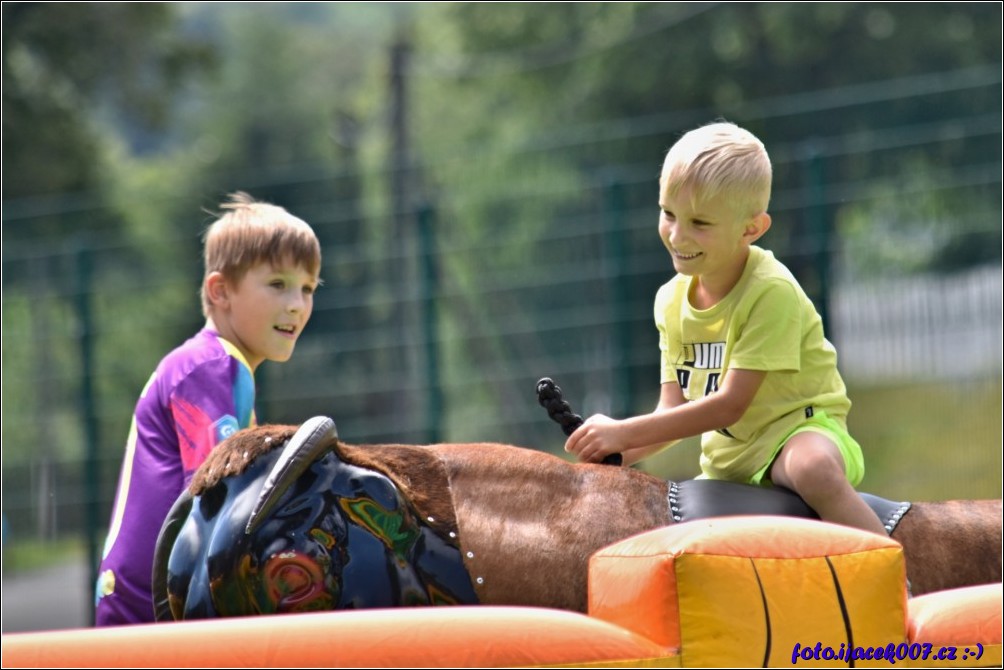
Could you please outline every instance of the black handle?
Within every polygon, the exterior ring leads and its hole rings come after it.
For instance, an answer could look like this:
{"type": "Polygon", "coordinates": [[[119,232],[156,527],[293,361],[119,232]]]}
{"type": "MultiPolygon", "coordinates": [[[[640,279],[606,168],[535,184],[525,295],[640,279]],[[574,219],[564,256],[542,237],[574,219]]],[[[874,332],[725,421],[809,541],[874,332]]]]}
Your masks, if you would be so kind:
{"type": "MultiPolygon", "coordinates": [[[[563,399],[561,389],[549,377],[543,377],[537,383],[536,390],[539,404],[547,410],[550,418],[560,424],[562,429],[566,436],[570,436],[584,421],[580,415],[573,413],[568,403],[563,399]]],[[[619,452],[606,456],[601,463],[619,466],[623,463],[623,457],[619,452]]]]}

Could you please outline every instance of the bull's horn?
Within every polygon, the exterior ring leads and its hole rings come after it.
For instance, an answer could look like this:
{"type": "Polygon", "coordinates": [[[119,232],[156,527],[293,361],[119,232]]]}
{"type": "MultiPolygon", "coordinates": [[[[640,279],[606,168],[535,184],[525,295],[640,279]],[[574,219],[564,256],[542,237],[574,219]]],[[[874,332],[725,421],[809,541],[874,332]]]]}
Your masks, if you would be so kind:
{"type": "Polygon", "coordinates": [[[338,436],[335,423],[330,417],[318,416],[304,422],[284,447],[282,452],[268,476],[247,523],[245,533],[249,535],[254,532],[268,515],[286,489],[322,454],[329,449],[338,436]]]}
{"type": "Polygon", "coordinates": [[[172,549],[182,527],[187,519],[193,505],[193,496],[186,487],[182,492],[171,508],[160,530],[155,546],[154,560],[152,570],[152,591],[155,621],[170,621],[174,620],[168,595],[168,565],[172,549]]]}

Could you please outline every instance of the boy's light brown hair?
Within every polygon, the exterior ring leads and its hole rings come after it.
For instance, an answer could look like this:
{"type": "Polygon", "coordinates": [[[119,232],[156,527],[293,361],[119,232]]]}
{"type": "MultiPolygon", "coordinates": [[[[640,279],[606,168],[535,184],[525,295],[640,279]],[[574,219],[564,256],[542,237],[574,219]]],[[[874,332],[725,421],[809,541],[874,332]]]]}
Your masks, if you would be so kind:
{"type": "Polygon", "coordinates": [[[745,218],[766,212],[771,192],[772,168],[766,149],[760,140],[747,130],[728,122],[717,122],[691,130],[678,140],[666,154],[660,179],[660,192],[674,197],[682,190],[687,189],[693,204],[719,198],[730,205],[736,214],[745,218]]]}
{"type": "Polygon", "coordinates": [[[319,274],[321,263],[320,245],[315,233],[307,223],[278,206],[257,201],[245,192],[238,191],[229,195],[226,201],[220,205],[222,211],[206,231],[204,237],[204,274],[200,296],[204,315],[208,317],[211,305],[205,290],[205,280],[212,272],[220,272],[228,283],[237,284],[256,263],[267,262],[276,268],[287,262],[300,265],[315,276],[319,274]]]}

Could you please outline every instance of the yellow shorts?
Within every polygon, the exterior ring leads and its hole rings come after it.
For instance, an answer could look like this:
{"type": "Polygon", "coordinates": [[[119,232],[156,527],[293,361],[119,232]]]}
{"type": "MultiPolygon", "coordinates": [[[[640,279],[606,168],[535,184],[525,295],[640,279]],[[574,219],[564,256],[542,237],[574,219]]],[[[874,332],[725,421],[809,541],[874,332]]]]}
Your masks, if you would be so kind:
{"type": "Polygon", "coordinates": [[[769,485],[770,481],[768,473],[777,456],[786,443],[796,434],[811,431],[824,435],[836,445],[843,459],[846,475],[851,484],[856,487],[862,480],[865,472],[863,454],[860,446],[849,433],[844,423],[834,419],[821,410],[815,410],[813,414],[788,434],[773,450],[765,465],[750,478],[747,483],[760,486],[769,485]]]}

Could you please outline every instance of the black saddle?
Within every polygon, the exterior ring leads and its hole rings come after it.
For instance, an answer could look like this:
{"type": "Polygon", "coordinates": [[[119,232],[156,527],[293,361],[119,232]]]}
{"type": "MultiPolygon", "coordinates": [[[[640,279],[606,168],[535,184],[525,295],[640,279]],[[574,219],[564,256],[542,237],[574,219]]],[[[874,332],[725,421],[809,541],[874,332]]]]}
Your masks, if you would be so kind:
{"type": "MultiPolygon", "coordinates": [[[[705,479],[693,479],[679,482],[670,482],[668,497],[671,515],[675,521],[680,522],[721,516],[744,515],[769,515],[792,516],[819,519],[818,515],[795,493],[783,487],[767,488],[726,481],[705,479]]],[[[861,497],[879,517],[890,535],[911,506],[910,502],[896,502],[865,493],[859,493],[861,497]]]]}

